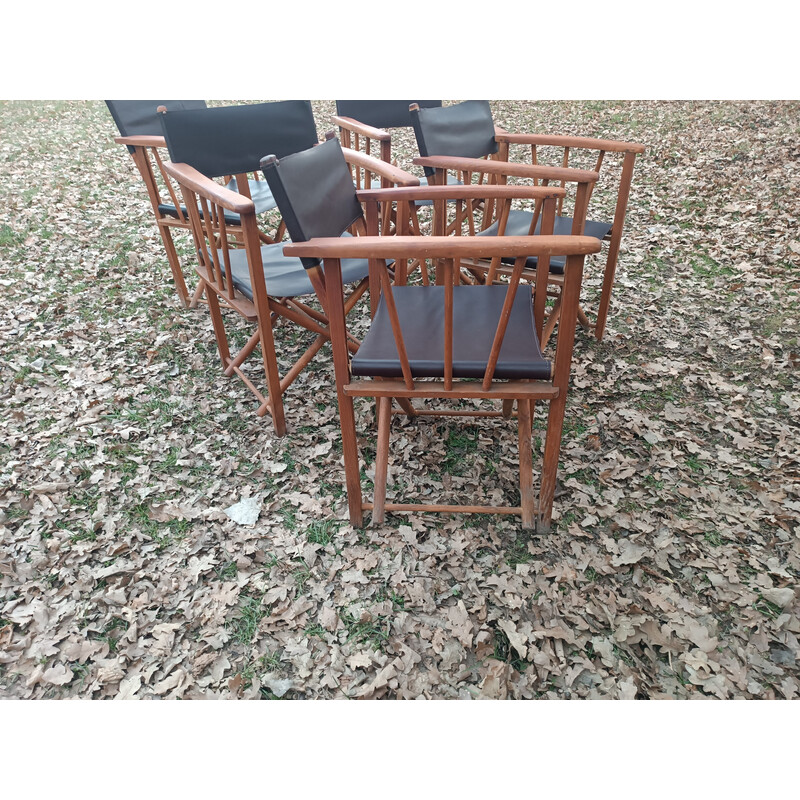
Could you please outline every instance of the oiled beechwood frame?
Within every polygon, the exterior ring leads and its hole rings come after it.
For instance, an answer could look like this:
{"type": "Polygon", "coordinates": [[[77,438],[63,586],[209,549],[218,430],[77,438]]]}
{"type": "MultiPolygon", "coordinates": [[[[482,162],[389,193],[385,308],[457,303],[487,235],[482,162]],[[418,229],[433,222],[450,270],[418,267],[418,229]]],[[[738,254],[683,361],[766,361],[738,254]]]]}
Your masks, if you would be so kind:
{"type": "MultiPolygon", "coordinates": [[[[600,242],[591,236],[514,236],[438,236],[369,236],[347,239],[316,239],[284,247],[284,254],[323,260],[325,308],[329,318],[342,433],[345,476],[351,525],[362,527],[364,511],[371,511],[373,522],[382,523],[386,511],[404,512],[493,513],[521,515],[523,527],[549,530],[569,377],[584,256],[599,251],[600,242]],[[504,416],[510,416],[513,403],[518,407],[521,506],[428,505],[412,503],[389,503],[385,502],[392,400],[435,399],[439,400],[488,399],[502,401],[504,416]],[[552,254],[567,255],[562,318],[574,321],[559,334],[550,380],[495,380],[494,370],[514,296],[527,257],[533,255],[539,259],[541,279],[546,282],[549,259],[552,254]],[[459,380],[452,375],[452,309],[448,318],[447,296],[452,294],[460,259],[514,258],[515,263],[483,380],[459,380]],[[399,260],[434,259],[442,261],[444,280],[444,375],[435,379],[415,379],[405,354],[399,320],[392,313],[392,286],[386,263],[399,260]],[[379,283],[390,315],[403,377],[395,379],[353,379],[351,373],[340,262],[346,258],[368,258],[379,283]],[[362,496],[353,397],[375,397],[378,409],[378,432],[374,501],[366,502],[362,496]],[[532,411],[536,400],[549,403],[549,409],[538,505],[533,490],[531,432],[532,411]]],[[[475,286],[472,291],[486,291],[495,287],[475,286]]],[[[424,292],[435,287],[417,287],[424,292]]]]}
{"type": "MultiPolygon", "coordinates": [[[[283,394],[329,338],[328,321],[324,315],[295,298],[272,297],[268,294],[261,253],[261,243],[253,201],[216,183],[188,165],[167,163],[165,168],[181,187],[192,225],[192,230],[199,257],[195,267],[207,299],[222,366],[226,376],[237,375],[259,401],[257,416],[270,413],[276,435],[282,436],[286,434],[283,394]],[[281,316],[317,334],[313,342],[283,377],[279,374],[273,325],[281,316]],[[230,276],[230,246],[224,215],[226,210],[239,215],[241,222],[241,233],[248,264],[253,297],[252,301],[236,290],[230,276]],[[234,310],[257,327],[255,332],[235,356],[231,356],[220,305],[234,310]],[[259,345],[267,384],[267,397],[263,394],[240,367],[259,345]]],[[[368,287],[368,282],[365,278],[346,300],[346,310],[350,310],[368,287]]],[[[356,349],[357,343],[350,340],[349,347],[356,349]]]]}
{"type": "MultiPolygon", "coordinates": [[[[276,435],[283,436],[286,432],[283,395],[330,337],[328,318],[298,296],[280,297],[269,293],[269,282],[264,273],[262,255],[263,236],[258,228],[253,200],[218,184],[189,165],[166,162],[163,167],[181,188],[191,225],[198,258],[195,269],[200,279],[199,290],[205,292],[224,373],[227,377],[237,375],[258,400],[257,416],[271,415],[276,435]],[[316,334],[314,341],[283,376],[279,375],[274,333],[275,323],[282,318],[316,334]],[[235,356],[231,354],[222,314],[222,307],[232,309],[257,326],[255,332],[235,356]],[[253,300],[244,296],[230,279],[231,235],[238,249],[245,249],[253,300]],[[260,347],[267,387],[266,397],[240,367],[260,347]],[[241,224],[234,231],[225,221],[225,211],[239,215],[241,224]]],[[[359,172],[364,181],[373,177],[386,178],[398,184],[417,185],[418,179],[391,165],[343,148],[342,153],[351,171],[359,172]]],[[[355,285],[345,301],[345,309],[348,314],[369,287],[369,278],[364,278],[355,285]]],[[[322,270],[317,267],[306,271],[314,292],[319,296],[322,283],[322,270]]],[[[358,236],[366,232],[365,220],[357,219],[352,232],[358,236]]],[[[350,350],[358,350],[358,340],[351,336],[346,343],[350,350]]]]}
{"type": "Polygon", "coordinates": [[[164,169],[164,163],[161,157],[160,150],[166,151],[166,144],[163,136],[149,135],[116,136],[114,140],[117,144],[126,145],[145,185],[166,253],[177,295],[182,306],[186,307],[197,304],[197,295],[190,300],[182,268],[172,235],[173,228],[191,232],[191,224],[178,199],[176,189],[170,181],[164,169]],[[157,175],[161,177],[170,202],[175,210],[174,215],[161,211],[166,201],[162,198],[157,175]]]}

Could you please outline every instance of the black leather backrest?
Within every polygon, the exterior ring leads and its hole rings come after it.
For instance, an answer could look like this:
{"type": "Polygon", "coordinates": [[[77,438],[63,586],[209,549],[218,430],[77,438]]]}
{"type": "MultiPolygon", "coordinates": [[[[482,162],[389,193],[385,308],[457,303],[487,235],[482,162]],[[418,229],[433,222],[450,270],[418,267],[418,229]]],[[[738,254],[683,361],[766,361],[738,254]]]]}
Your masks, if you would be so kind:
{"type": "Polygon", "coordinates": [[[279,158],[310,147],[317,143],[318,137],[310,101],[301,100],[234,106],[218,107],[194,110],[168,111],[160,116],[171,160],[176,163],[187,163],[210,178],[249,172],[259,169],[261,158],[268,154],[276,154],[279,158]]]}
{"type": "MultiPolygon", "coordinates": [[[[362,217],[362,209],[357,197],[351,174],[337,139],[330,139],[322,144],[284,158],[264,159],[263,170],[292,241],[299,242],[320,237],[338,237],[358,219],[362,217]]],[[[319,264],[319,259],[302,258],[303,265],[308,269],[319,264]]]]}
{"type": "Polygon", "coordinates": [[[410,127],[412,123],[409,110],[410,104],[416,103],[422,108],[436,108],[442,106],[442,100],[336,100],[337,116],[349,117],[364,124],[379,128],[410,127]]]}
{"type": "MultiPolygon", "coordinates": [[[[411,114],[420,155],[424,157],[437,155],[470,158],[478,158],[498,152],[498,148],[491,111],[488,101],[477,101],[473,100],[445,107],[432,109],[421,109],[411,114]]],[[[426,174],[430,175],[434,171],[426,169],[426,174]]]]}
{"type": "Polygon", "coordinates": [[[156,109],[160,106],[164,106],[170,111],[177,110],[206,108],[206,102],[202,100],[105,100],[106,104],[122,136],[147,135],[162,136],[161,123],[156,109]]]}

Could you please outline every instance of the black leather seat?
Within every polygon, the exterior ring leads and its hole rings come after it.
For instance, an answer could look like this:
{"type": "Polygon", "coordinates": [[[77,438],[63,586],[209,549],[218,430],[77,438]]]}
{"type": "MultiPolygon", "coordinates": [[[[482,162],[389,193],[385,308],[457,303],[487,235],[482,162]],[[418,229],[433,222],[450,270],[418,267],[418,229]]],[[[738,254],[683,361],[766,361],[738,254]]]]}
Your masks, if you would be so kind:
{"type": "MultiPolygon", "coordinates": [[[[514,236],[527,235],[533,218],[531,212],[520,210],[511,210],[504,235],[514,236]]],[[[584,234],[602,240],[610,233],[613,224],[586,220],[584,234]]],[[[554,235],[570,235],[573,222],[572,217],[555,216],[554,235]]],[[[566,261],[565,256],[552,256],[550,263],[550,272],[556,274],[563,274],[566,261]]],[[[492,225],[477,234],[481,236],[490,235],[497,235],[498,223],[496,220],[492,225]]],[[[525,265],[530,268],[535,267],[537,259],[531,256],[525,265]]],[[[538,219],[534,234],[540,235],[541,219],[538,219]]]]}
{"type": "MultiPolygon", "coordinates": [[[[267,291],[272,297],[295,297],[314,293],[314,288],[299,258],[294,258],[283,255],[283,243],[261,246],[261,255],[267,291]]],[[[250,272],[245,251],[241,249],[229,251],[231,274],[236,289],[249,299],[253,300],[250,272]]],[[[368,275],[368,261],[364,259],[346,259],[341,262],[343,280],[346,284],[358,282],[368,275]]],[[[345,232],[344,236],[351,235],[345,232]]]]}
{"type": "MultiPolygon", "coordinates": [[[[505,286],[458,286],[453,288],[453,376],[461,378],[483,378],[507,290],[505,286]]],[[[444,373],[444,286],[397,286],[392,290],[413,377],[442,377],[444,373]]],[[[548,380],[551,376],[551,362],[542,356],[535,331],[532,303],[532,286],[520,285],[515,296],[508,327],[495,371],[495,378],[535,379],[548,380]]],[[[351,370],[353,375],[402,378],[402,368],[383,295],[373,322],[352,362],[351,370]]]]}

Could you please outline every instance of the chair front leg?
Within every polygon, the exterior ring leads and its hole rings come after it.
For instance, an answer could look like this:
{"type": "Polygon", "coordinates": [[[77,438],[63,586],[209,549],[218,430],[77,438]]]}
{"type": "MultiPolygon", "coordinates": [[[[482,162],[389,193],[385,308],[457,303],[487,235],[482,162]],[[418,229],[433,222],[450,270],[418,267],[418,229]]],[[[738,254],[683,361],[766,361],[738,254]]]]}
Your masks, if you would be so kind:
{"type": "Polygon", "coordinates": [[[522,522],[522,526],[525,530],[534,528],[535,505],[533,485],[533,469],[532,458],[530,404],[527,399],[517,400],[518,412],[518,427],[520,486],[520,499],[522,522]]]}
{"type": "Polygon", "coordinates": [[[389,446],[391,418],[391,398],[386,396],[378,397],[378,433],[375,466],[373,511],[372,519],[375,524],[383,524],[385,519],[384,510],[387,486],[389,446]]]}
{"type": "Polygon", "coordinates": [[[350,521],[353,527],[363,527],[363,506],[360,479],[359,458],[354,409],[353,398],[345,393],[344,388],[350,381],[348,346],[347,340],[341,269],[341,262],[337,259],[329,259],[325,261],[324,274],[320,287],[325,297],[323,306],[328,314],[333,355],[335,377],[342,435],[343,455],[350,521]]]}

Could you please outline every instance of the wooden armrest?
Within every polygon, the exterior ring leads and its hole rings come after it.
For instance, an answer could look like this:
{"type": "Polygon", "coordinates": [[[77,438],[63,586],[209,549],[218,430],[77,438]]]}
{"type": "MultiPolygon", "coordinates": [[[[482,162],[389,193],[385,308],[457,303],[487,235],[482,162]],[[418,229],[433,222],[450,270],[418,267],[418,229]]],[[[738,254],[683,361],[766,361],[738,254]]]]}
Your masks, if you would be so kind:
{"type": "Polygon", "coordinates": [[[164,170],[179,183],[185,185],[198,194],[230,211],[240,215],[255,212],[255,206],[252,200],[236,192],[221,186],[188,164],[180,163],[164,162],[164,170]]]}
{"type": "Polygon", "coordinates": [[[358,200],[376,200],[381,201],[404,200],[408,201],[446,199],[444,200],[475,199],[543,199],[564,197],[567,193],[564,188],[557,186],[506,185],[486,184],[474,185],[442,185],[371,189],[364,189],[357,192],[358,200]]]}
{"type": "Polygon", "coordinates": [[[364,236],[356,237],[311,239],[305,242],[286,244],[283,249],[284,255],[319,259],[330,258],[345,259],[349,258],[384,259],[413,258],[479,258],[560,255],[582,255],[600,252],[601,241],[591,236],[491,236],[487,237],[457,236],[364,236]]]}
{"type": "Polygon", "coordinates": [[[342,117],[334,115],[331,120],[340,127],[347,129],[354,133],[364,136],[370,139],[381,141],[390,141],[391,137],[390,133],[383,129],[377,128],[361,123],[354,119],[347,117],[342,117]]]}
{"type": "Polygon", "coordinates": [[[135,135],[131,136],[115,137],[114,141],[119,144],[131,146],[166,148],[166,143],[163,136],[145,135],[135,135]]]}
{"type": "Polygon", "coordinates": [[[487,174],[497,174],[512,177],[522,177],[584,183],[593,183],[599,181],[599,173],[593,171],[559,167],[552,167],[511,162],[505,162],[492,159],[488,160],[445,156],[414,157],[413,163],[425,167],[475,172],[487,174]]]}
{"type": "Polygon", "coordinates": [[[412,187],[419,186],[420,182],[419,178],[393,165],[376,158],[348,148],[342,147],[342,151],[348,163],[364,168],[377,175],[385,178],[400,186],[412,187]]]}
{"type": "Polygon", "coordinates": [[[582,137],[555,135],[525,134],[500,132],[496,134],[496,140],[513,144],[549,145],[565,147],[591,149],[612,152],[622,152],[643,153],[646,149],[644,144],[582,137]]]}

